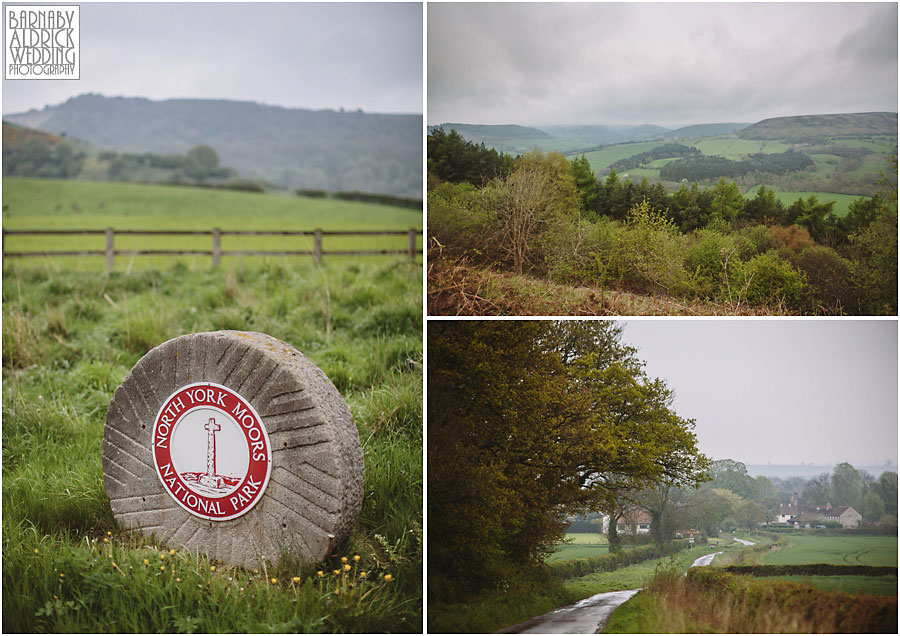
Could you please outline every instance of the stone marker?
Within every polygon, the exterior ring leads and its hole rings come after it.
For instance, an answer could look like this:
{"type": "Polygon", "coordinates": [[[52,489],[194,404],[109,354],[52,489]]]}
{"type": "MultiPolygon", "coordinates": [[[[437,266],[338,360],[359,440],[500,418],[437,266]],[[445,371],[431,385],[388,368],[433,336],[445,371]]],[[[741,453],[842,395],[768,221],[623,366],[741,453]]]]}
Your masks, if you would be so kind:
{"type": "Polygon", "coordinates": [[[352,531],[362,503],[363,459],[358,434],[347,406],[330,380],[312,362],[288,344],[261,333],[220,331],[185,335],[156,346],[137,363],[116,390],[108,408],[102,448],[104,482],[115,518],[125,527],[155,534],[162,542],[194,549],[227,563],[254,566],[268,559],[276,563],[284,552],[298,553],[307,561],[321,561],[352,531]]]}

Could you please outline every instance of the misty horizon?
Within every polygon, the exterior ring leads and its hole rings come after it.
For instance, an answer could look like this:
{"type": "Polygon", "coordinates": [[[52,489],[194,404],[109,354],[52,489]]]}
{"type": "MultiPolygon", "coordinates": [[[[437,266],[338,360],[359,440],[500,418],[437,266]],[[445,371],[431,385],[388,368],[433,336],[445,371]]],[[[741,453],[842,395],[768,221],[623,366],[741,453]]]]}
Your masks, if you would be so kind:
{"type": "Polygon", "coordinates": [[[336,112],[354,112],[359,111],[369,114],[394,115],[422,115],[421,111],[397,112],[369,111],[361,108],[357,109],[349,109],[341,107],[321,107],[317,108],[300,106],[285,106],[258,100],[248,99],[205,97],[188,97],[176,96],[157,99],[140,95],[119,95],[105,94],[101,92],[87,92],[71,96],[58,102],[48,103],[38,107],[33,107],[23,111],[7,111],[4,104],[3,117],[35,112],[39,112],[61,106],[70,101],[85,97],[96,96],[108,99],[139,100],[154,102],[158,103],[174,101],[194,101],[248,103],[270,108],[278,108],[288,110],[303,110],[315,112],[331,111],[336,112]]]}

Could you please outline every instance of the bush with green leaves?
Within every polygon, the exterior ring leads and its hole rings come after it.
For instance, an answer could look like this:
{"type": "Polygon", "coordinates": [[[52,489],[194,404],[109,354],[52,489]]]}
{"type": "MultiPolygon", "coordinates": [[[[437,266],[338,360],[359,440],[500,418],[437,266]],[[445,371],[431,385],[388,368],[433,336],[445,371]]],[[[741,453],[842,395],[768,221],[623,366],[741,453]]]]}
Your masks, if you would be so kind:
{"type": "Polygon", "coordinates": [[[688,278],[684,266],[684,255],[680,239],[680,232],[672,220],[662,211],[652,209],[645,200],[632,207],[621,230],[617,235],[606,264],[614,279],[631,286],[657,292],[662,291],[678,296],[687,288],[688,278]]]}
{"type": "Polygon", "coordinates": [[[755,257],[735,268],[735,277],[729,281],[729,295],[732,301],[742,300],[757,305],[784,303],[789,306],[795,307],[799,305],[804,297],[806,280],[805,275],[795,269],[788,263],[782,260],[776,251],[772,250],[755,257]]]}

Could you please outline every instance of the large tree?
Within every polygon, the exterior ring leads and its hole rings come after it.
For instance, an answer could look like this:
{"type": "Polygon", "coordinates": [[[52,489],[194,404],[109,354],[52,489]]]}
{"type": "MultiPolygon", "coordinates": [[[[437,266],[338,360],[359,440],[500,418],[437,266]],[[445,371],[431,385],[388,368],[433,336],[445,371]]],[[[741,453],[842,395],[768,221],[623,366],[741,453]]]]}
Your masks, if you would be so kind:
{"type": "Polygon", "coordinates": [[[620,487],[647,486],[664,479],[680,484],[694,484],[703,479],[707,460],[698,453],[691,421],[678,417],[671,408],[671,393],[662,382],[648,378],[630,348],[619,343],[620,327],[608,322],[459,321],[434,323],[429,329],[428,444],[429,568],[443,581],[452,580],[471,590],[493,585],[519,568],[540,562],[562,535],[561,513],[610,508],[620,487]]]}

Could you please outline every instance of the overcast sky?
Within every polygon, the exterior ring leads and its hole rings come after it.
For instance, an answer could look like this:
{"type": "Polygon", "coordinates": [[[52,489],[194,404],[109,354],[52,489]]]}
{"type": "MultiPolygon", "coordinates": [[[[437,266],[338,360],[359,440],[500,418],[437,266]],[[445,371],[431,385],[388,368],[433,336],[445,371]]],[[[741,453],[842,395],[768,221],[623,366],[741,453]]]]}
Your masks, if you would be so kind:
{"type": "Polygon", "coordinates": [[[422,3],[165,3],[94,3],[81,1],[81,79],[77,81],[31,80],[3,81],[3,114],[13,113],[63,102],[73,96],[93,91],[108,96],[144,97],[156,100],[172,98],[221,98],[308,109],[341,108],[381,113],[423,113],[422,3]]]}
{"type": "Polygon", "coordinates": [[[627,320],[622,340],[638,348],[638,357],[646,362],[648,375],[665,379],[676,392],[675,409],[680,416],[695,419],[700,450],[715,459],[731,458],[749,464],[830,463],[872,461],[877,466],[890,459],[897,466],[898,430],[898,328],[895,320],[728,320],[682,320],[681,319],[627,320]]]}
{"type": "Polygon", "coordinates": [[[460,3],[428,5],[428,123],[513,124],[655,124],[669,127],[716,122],[755,122],[769,117],[854,112],[897,111],[898,59],[897,3],[460,3]]]}

